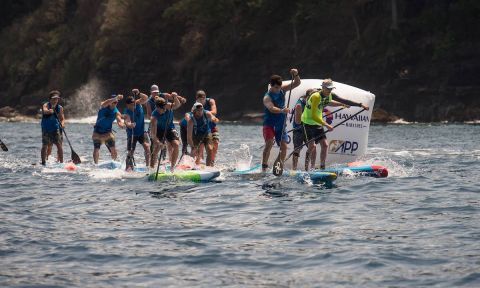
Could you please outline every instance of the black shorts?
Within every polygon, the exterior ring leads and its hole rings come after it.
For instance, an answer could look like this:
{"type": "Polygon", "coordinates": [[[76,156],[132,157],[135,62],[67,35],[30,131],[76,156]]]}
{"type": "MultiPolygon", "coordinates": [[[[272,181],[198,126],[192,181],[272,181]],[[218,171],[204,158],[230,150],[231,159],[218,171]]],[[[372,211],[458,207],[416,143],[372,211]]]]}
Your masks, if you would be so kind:
{"type": "Polygon", "coordinates": [[[322,139],[326,139],[326,136],[322,126],[315,125],[311,125],[302,123],[303,127],[303,131],[305,136],[305,141],[307,142],[313,139],[315,139],[315,144],[319,144],[322,139]]]}
{"type": "Polygon", "coordinates": [[[165,131],[166,130],[158,129],[157,128],[157,132],[156,136],[162,143],[164,140],[163,138],[165,134],[165,137],[168,142],[171,142],[175,140],[179,140],[178,131],[177,133],[176,129],[167,130],[166,134],[165,131]]]}
{"type": "Polygon", "coordinates": [[[139,136],[133,136],[133,148],[132,145],[132,137],[127,137],[127,149],[128,151],[137,149],[136,148],[136,144],[137,142],[142,145],[144,144],[146,140],[145,138],[145,134],[143,134],[139,136]]]}
{"type": "Polygon", "coordinates": [[[42,132],[42,145],[58,144],[62,144],[63,140],[62,134],[60,130],[57,130],[53,132],[42,132]]]}
{"type": "Polygon", "coordinates": [[[294,130],[293,133],[293,143],[295,151],[293,154],[294,155],[298,156],[303,147],[302,146],[303,144],[307,142],[305,138],[305,135],[303,130],[303,126],[298,127],[300,128],[294,130]]]}

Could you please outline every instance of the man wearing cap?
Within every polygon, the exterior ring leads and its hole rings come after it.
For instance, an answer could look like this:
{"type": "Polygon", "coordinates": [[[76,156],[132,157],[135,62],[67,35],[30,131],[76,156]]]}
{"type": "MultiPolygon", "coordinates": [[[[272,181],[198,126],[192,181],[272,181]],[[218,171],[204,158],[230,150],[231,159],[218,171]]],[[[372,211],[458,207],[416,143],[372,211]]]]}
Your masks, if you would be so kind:
{"type": "MultiPolygon", "coordinates": [[[[320,143],[321,147],[320,160],[320,169],[325,169],[325,164],[327,152],[328,144],[325,133],[322,126],[325,126],[330,132],[334,128],[323,120],[323,110],[326,105],[335,106],[343,106],[347,107],[349,106],[332,99],[334,95],[330,92],[335,88],[331,79],[325,79],[322,83],[322,89],[313,92],[308,99],[301,117],[305,139],[308,144],[307,154],[312,155],[316,144],[320,143]]],[[[314,168],[316,159],[312,156],[310,160],[312,166],[314,168]]]]}
{"type": "Polygon", "coordinates": [[[143,146],[144,150],[146,167],[149,167],[150,155],[150,145],[146,138],[145,132],[144,115],[144,111],[142,105],[147,102],[148,98],[147,94],[140,93],[138,89],[132,89],[132,94],[134,95],[126,97],[126,107],[123,114],[127,133],[127,152],[128,150],[126,165],[126,170],[133,170],[134,162],[133,158],[137,142],[143,146]],[[136,99],[138,95],[140,97],[136,99]]]}
{"type": "Polygon", "coordinates": [[[63,146],[62,148],[63,141],[61,129],[65,126],[64,117],[64,110],[62,106],[58,104],[60,97],[60,91],[54,90],[49,93],[49,101],[42,105],[42,118],[41,122],[42,134],[41,163],[42,165],[46,165],[46,159],[48,156],[48,150],[52,151],[51,150],[51,146],[55,144],[57,148],[57,158],[58,162],[63,163],[63,146]]]}
{"type": "MultiPolygon", "coordinates": [[[[216,101],[212,98],[207,98],[206,95],[205,91],[199,89],[196,93],[196,102],[203,104],[204,111],[205,110],[211,112],[211,114],[217,117],[217,110],[216,101]]],[[[213,147],[212,158],[212,162],[215,162],[216,155],[218,151],[219,142],[220,140],[220,136],[218,128],[215,122],[211,121],[210,123],[210,127],[212,135],[213,147]]],[[[201,149],[200,152],[200,158],[203,159],[203,149],[201,149]]]]}
{"type": "Polygon", "coordinates": [[[101,102],[101,107],[98,113],[94,130],[92,137],[93,142],[94,146],[93,156],[95,164],[98,164],[99,156],[99,151],[102,144],[106,145],[110,152],[113,160],[117,160],[117,152],[115,146],[115,137],[112,131],[112,125],[115,120],[117,120],[117,125],[121,128],[125,127],[122,117],[117,107],[118,101],[122,100],[124,95],[113,95],[108,99],[101,102]]]}
{"type": "Polygon", "coordinates": [[[188,143],[191,147],[191,155],[196,158],[196,165],[200,164],[201,159],[200,154],[200,150],[203,149],[202,145],[204,146],[207,154],[206,165],[209,166],[213,166],[213,142],[212,138],[210,122],[218,123],[219,120],[209,111],[205,110],[202,103],[197,102],[193,105],[191,114],[187,126],[187,139],[188,143]]]}
{"type": "Polygon", "coordinates": [[[159,89],[158,85],[154,84],[151,87],[151,93],[148,99],[148,101],[146,105],[147,111],[147,117],[150,118],[152,113],[156,108],[155,100],[159,97],[163,98],[169,102],[173,102],[174,100],[174,96],[178,98],[179,102],[182,104],[186,103],[186,99],[184,97],[180,96],[175,92],[169,93],[164,93],[159,91],[159,89]]]}
{"type": "Polygon", "coordinates": [[[178,158],[179,146],[179,138],[173,122],[173,111],[181,106],[179,99],[174,94],[173,103],[169,103],[163,98],[156,99],[156,109],[152,112],[151,121],[151,126],[152,140],[154,144],[153,152],[151,156],[150,165],[151,168],[155,168],[158,153],[165,144],[165,139],[167,142],[167,146],[169,146],[170,166],[171,171],[173,172],[178,158]]]}
{"type": "Polygon", "coordinates": [[[270,154],[270,152],[275,142],[280,146],[280,155],[282,162],[285,159],[287,150],[287,142],[288,137],[284,130],[285,118],[289,112],[289,108],[285,107],[286,101],[285,96],[287,91],[291,90],[299,86],[301,82],[298,71],[297,69],[291,69],[290,73],[294,79],[293,83],[289,82],[288,84],[283,85],[281,76],[277,75],[272,75],[270,79],[270,87],[263,97],[264,110],[263,135],[265,143],[262,155],[262,171],[265,172],[268,167],[268,161],[270,154]]]}

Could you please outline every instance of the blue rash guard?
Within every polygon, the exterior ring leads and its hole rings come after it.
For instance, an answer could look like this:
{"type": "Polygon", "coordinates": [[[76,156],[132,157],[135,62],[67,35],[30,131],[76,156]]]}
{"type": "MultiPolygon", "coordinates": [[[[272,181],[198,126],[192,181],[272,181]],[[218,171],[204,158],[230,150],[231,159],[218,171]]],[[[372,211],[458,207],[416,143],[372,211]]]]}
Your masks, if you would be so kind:
{"type": "Polygon", "coordinates": [[[175,128],[175,126],[173,122],[173,111],[171,110],[166,110],[164,113],[160,114],[156,109],[152,112],[152,116],[156,118],[157,122],[157,130],[161,130],[164,131],[166,127],[170,130],[176,129],[175,128]]]}
{"type": "Polygon", "coordinates": [[[119,113],[119,110],[115,107],[113,110],[108,107],[104,107],[106,108],[101,108],[98,113],[96,123],[94,127],[94,132],[101,134],[108,133],[112,131],[112,125],[116,118],[117,113],[119,113]]]}
{"type": "MultiPolygon", "coordinates": [[[[206,98],[205,105],[204,104],[204,109],[208,111],[211,111],[212,108],[210,102],[211,98],[206,98]]],[[[216,127],[216,123],[215,123],[212,121],[210,121],[210,125],[209,123],[211,129],[214,129],[216,127]]]]}
{"type": "MultiPolygon", "coordinates": [[[[136,106],[135,104],[135,115],[131,109],[125,108],[124,113],[125,114],[129,116],[131,122],[135,122],[136,124],[135,128],[133,129],[134,133],[134,136],[142,136],[144,133],[145,124],[144,123],[144,111],[142,105],[137,104],[136,106]]],[[[132,129],[127,128],[126,130],[127,134],[127,137],[130,138],[132,134],[132,129]]]]}
{"type": "Polygon", "coordinates": [[[199,119],[195,117],[194,117],[193,113],[190,113],[190,116],[193,121],[194,126],[193,130],[193,134],[196,135],[206,135],[210,133],[211,133],[210,122],[211,122],[206,115],[205,109],[202,115],[199,119]]]}
{"type": "MultiPolygon", "coordinates": [[[[55,114],[42,114],[41,124],[42,132],[46,133],[50,133],[55,132],[60,129],[59,119],[57,118],[55,114]]],[[[61,105],[56,105],[55,110],[57,114],[57,116],[60,112],[61,105]]],[[[52,109],[51,103],[48,103],[48,109],[52,109]]]]}
{"type": "MultiPolygon", "coordinates": [[[[281,130],[286,115],[283,113],[274,113],[270,112],[268,108],[264,107],[264,117],[263,126],[267,126],[274,127],[281,130]]],[[[285,93],[282,89],[279,93],[274,93],[269,91],[263,96],[268,96],[272,99],[271,100],[275,107],[282,109],[284,108],[285,104],[285,93]]]]}

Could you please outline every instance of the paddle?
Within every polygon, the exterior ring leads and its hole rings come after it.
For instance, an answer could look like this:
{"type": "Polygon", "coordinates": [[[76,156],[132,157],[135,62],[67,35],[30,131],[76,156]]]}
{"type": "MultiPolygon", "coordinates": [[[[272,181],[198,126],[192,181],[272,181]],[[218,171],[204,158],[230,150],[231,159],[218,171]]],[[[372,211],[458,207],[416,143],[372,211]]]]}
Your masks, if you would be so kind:
{"type": "Polygon", "coordinates": [[[7,150],[8,152],[8,149],[6,145],[5,145],[1,139],[0,140],[0,146],[2,150],[6,152],[7,150]]]}
{"type": "MultiPolygon", "coordinates": [[[[323,115],[324,118],[336,113],[337,112],[338,112],[346,108],[345,106],[344,106],[340,108],[327,114],[323,115]]],[[[291,132],[296,130],[301,129],[301,126],[300,126],[296,128],[293,128],[291,129],[286,132],[287,134],[291,132]]]]}
{"type": "MultiPolygon", "coordinates": [[[[297,151],[302,149],[305,146],[323,136],[324,135],[321,135],[311,139],[305,143],[300,146],[299,146],[292,151],[285,160],[286,162],[293,154],[293,153],[297,151]]],[[[342,121],[334,126],[332,127],[335,128],[341,125],[352,118],[359,114],[365,110],[363,107],[361,110],[342,121]]],[[[324,133],[325,134],[329,132],[331,131],[329,130],[324,133]]]]}
{"type": "Polygon", "coordinates": [[[134,165],[135,166],[134,153],[133,147],[134,141],[134,128],[133,123],[135,123],[136,105],[136,93],[133,94],[134,100],[134,109],[132,115],[133,113],[133,119],[131,119],[131,124],[132,126],[131,131],[132,129],[130,148],[129,152],[127,152],[126,161],[126,169],[127,171],[130,166],[133,170],[134,165]],[[128,154],[130,153],[131,155],[128,154]]]}
{"type": "MultiPolygon", "coordinates": [[[[159,155],[156,172],[155,176],[155,180],[156,182],[158,178],[158,174],[161,160],[163,156],[164,151],[166,151],[166,149],[162,149],[159,155]]],[[[168,127],[170,123],[169,124],[170,119],[168,118],[166,122],[165,120],[164,133],[162,139],[162,141],[165,141],[167,129],[167,125],[168,127]]],[[[165,112],[163,113],[167,113],[167,111],[165,107],[165,112]]],[[[173,120],[173,115],[172,116],[172,122],[173,120]]],[[[171,163],[171,165],[175,165],[173,164],[171,163]]],[[[156,128],[155,126],[154,129],[156,128]]],[[[173,114],[173,112],[171,113],[173,114]]]]}
{"type": "Polygon", "coordinates": [[[53,110],[56,118],[59,124],[60,128],[60,129],[63,133],[64,134],[67,141],[71,150],[71,154],[72,162],[75,164],[80,164],[81,162],[81,160],[77,153],[73,150],[71,143],[64,128],[62,128],[60,121],[54,107],[54,109],[53,110]]]}
{"type": "MultiPolygon", "coordinates": [[[[278,176],[282,175],[283,171],[283,162],[281,159],[281,152],[282,154],[281,148],[279,152],[279,153],[273,165],[273,175],[278,176]]],[[[287,109],[289,106],[291,93],[293,89],[293,84],[295,77],[292,72],[292,79],[290,85],[291,90],[290,88],[287,104],[287,109]]],[[[281,146],[281,141],[283,140],[283,136],[285,129],[287,117],[287,115],[285,115],[285,117],[282,129],[280,144],[281,146]]]]}

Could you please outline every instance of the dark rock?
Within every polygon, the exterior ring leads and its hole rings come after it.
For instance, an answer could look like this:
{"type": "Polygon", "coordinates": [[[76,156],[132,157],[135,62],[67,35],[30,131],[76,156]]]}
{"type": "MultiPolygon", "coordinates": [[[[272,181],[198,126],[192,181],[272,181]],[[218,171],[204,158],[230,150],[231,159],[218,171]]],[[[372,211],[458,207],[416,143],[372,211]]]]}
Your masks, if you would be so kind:
{"type": "Polygon", "coordinates": [[[9,106],[5,106],[5,107],[0,108],[0,117],[11,118],[12,118],[18,115],[18,112],[13,108],[9,106]]]}
{"type": "Polygon", "coordinates": [[[376,110],[375,108],[372,114],[372,122],[376,122],[383,123],[393,122],[400,119],[399,117],[384,110],[380,108],[377,108],[376,110]]]}

